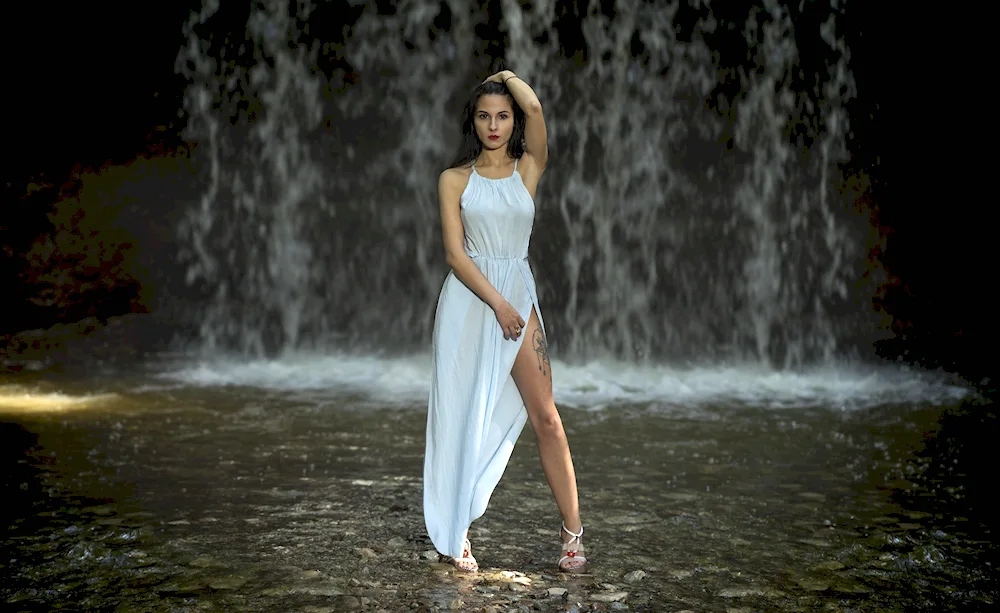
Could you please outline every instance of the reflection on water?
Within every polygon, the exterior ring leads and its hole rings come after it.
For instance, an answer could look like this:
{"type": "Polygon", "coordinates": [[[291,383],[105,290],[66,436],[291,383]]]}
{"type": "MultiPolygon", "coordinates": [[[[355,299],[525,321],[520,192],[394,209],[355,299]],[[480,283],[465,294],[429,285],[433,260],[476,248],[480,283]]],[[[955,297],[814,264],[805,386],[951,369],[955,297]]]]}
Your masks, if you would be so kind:
{"type": "Polygon", "coordinates": [[[473,526],[472,541],[483,572],[477,577],[458,576],[435,564],[420,512],[424,414],[418,402],[373,410],[371,400],[345,392],[308,394],[250,386],[162,385],[162,380],[120,375],[82,380],[20,378],[0,387],[8,514],[2,588],[11,610],[233,610],[524,610],[983,611],[997,598],[996,554],[991,545],[992,515],[970,504],[985,498],[968,444],[987,442],[961,424],[988,423],[989,405],[939,406],[928,402],[890,403],[849,411],[812,406],[777,409],[728,404],[674,410],[657,401],[563,410],[578,469],[592,574],[568,578],[554,575],[559,521],[535,453],[530,429],[525,432],[485,517],[473,526]]]}

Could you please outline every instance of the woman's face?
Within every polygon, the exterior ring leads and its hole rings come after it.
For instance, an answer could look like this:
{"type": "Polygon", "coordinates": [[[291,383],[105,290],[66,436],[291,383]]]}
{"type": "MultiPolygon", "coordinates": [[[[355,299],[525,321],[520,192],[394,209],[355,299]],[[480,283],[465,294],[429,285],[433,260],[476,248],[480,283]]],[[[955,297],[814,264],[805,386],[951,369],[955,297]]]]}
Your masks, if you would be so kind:
{"type": "Polygon", "coordinates": [[[477,102],[474,118],[476,132],[484,148],[493,150],[506,146],[512,135],[514,124],[514,116],[510,101],[506,95],[494,94],[482,95],[477,102]]]}

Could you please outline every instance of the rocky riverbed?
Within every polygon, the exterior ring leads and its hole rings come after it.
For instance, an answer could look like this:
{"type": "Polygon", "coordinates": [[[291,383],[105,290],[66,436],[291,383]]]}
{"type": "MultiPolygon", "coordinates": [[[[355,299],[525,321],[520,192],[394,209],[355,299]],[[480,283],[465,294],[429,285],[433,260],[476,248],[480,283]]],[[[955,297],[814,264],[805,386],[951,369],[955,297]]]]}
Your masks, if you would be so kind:
{"type": "Polygon", "coordinates": [[[9,611],[492,611],[728,611],[977,611],[996,603],[998,575],[990,525],[967,504],[968,484],[942,467],[958,461],[931,444],[949,407],[929,404],[889,405],[853,411],[820,408],[776,410],[744,406],[686,407],[660,403],[562,410],[577,466],[591,571],[579,576],[557,573],[559,517],[539,465],[530,428],[526,429],[485,517],[475,523],[470,536],[482,571],[467,575],[439,562],[424,530],[421,508],[424,409],[420,406],[383,405],[349,393],[292,393],[249,386],[167,384],[153,377],[111,371],[89,375],[23,370],[0,383],[0,410],[7,467],[1,592],[9,611]]]}

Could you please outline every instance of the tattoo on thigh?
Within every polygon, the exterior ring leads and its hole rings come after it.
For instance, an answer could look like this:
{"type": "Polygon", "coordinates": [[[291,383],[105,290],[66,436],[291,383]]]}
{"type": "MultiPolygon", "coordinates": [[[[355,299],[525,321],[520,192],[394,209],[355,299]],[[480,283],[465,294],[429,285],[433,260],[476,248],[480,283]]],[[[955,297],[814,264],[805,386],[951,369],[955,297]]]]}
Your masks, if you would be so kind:
{"type": "Polygon", "coordinates": [[[532,345],[537,355],[539,368],[543,376],[547,376],[550,371],[550,363],[547,348],[547,341],[540,327],[536,327],[533,334],[532,345]]]}

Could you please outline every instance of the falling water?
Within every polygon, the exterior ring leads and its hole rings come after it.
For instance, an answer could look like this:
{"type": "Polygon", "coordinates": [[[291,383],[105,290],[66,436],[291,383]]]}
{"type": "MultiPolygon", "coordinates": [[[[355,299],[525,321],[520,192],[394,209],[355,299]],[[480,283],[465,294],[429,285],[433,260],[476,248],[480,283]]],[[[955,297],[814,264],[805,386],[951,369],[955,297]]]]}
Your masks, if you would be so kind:
{"type": "MultiPolygon", "coordinates": [[[[202,284],[208,296],[201,314],[200,337],[207,349],[226,348],[235,341],[244,352],[261,353],[268,345],[268,336],[278,332],[283,346],[297,346],[305,323],[322,309],[315,301],[314,248],[303,239],[308,210],[329,210],[323,193],[324,174],[305,139],[322,121],[321,85],[308,67],[315,62],[316,49],[284,47],[294,23],[285,11],[253,11],[246,25],[247,37],[255,42],[252,66],[239,65],[224,55],[209,57],[194,28],[218,9],[218,0],[208,0],[203,12],[186,25],[189,47],[182,51],[177,68],[199,84],[186,91],[185,103],[190,119],[189,134],[204,140],[209,166],[209,185],[197,207],[192,208],[181,229],[183,250],[181,254],[190,264],[186,281],[202,284]],[[241,130],[230,130],[226,120],[231,113],[246,123],[241,130]],[[247,100],[237,95],[252,89],[252,104],[240,107],[247,100]]],[[[308,18],[308,7],[303,6],[299,17],[308,18]]]]}
{"type": "MultiPolygon", "coordinates": [[[[690,3],[697,14],[691,33],[682,32],[675,18],[685,3],[616,2],[613,18],[592,1],[577,19],[588,61],[564,57],[554,3],[498,2],[509,64],[535,88],[545,108],[552,158],[539,190],[531,255],[556,353],[565,359],[698,364],[747,363],[785,369],[841,361],[878,334],[867,253],[877,238],[837,168],[848,157],[846,102],[855,94],[847,50],[837,31],[838,7],[812,36],[828,47],[825,71],[796,91],[791,83],[800,63],[793,15],[775,0],[751,11],[730,37],[741,35],[752,62],[727,67],[707,41],[734,24],[717,20],[707,2],[690,3]],[[790,138],[790,125],[807,125],[806,138],[790,138]],[[736,96],[719,93],[738,79],[736,96]]],[[[188,24],[177,67],[190,81],[185,100],[189,136],[207,169],[204,196],[190,210],[180,231],[190,288],[197,296],[198,345],[208,351],[257,356],[332,349],[400,353],[427,345],[436,296],[446,272],[439,234],[436,182],[456,143],[462,97],[485,75],[487,42],[478,37],[491,12],[457,0],[398,2],[393,13],[380,15],[372,2],[359,9],[341,50],[357,80],[316,68],[327,48],[307,34],[314,9],[310,4],[267,1],[253,3],[240,45],[209,42],[219,2],[208,0],[188,24]]]]}

